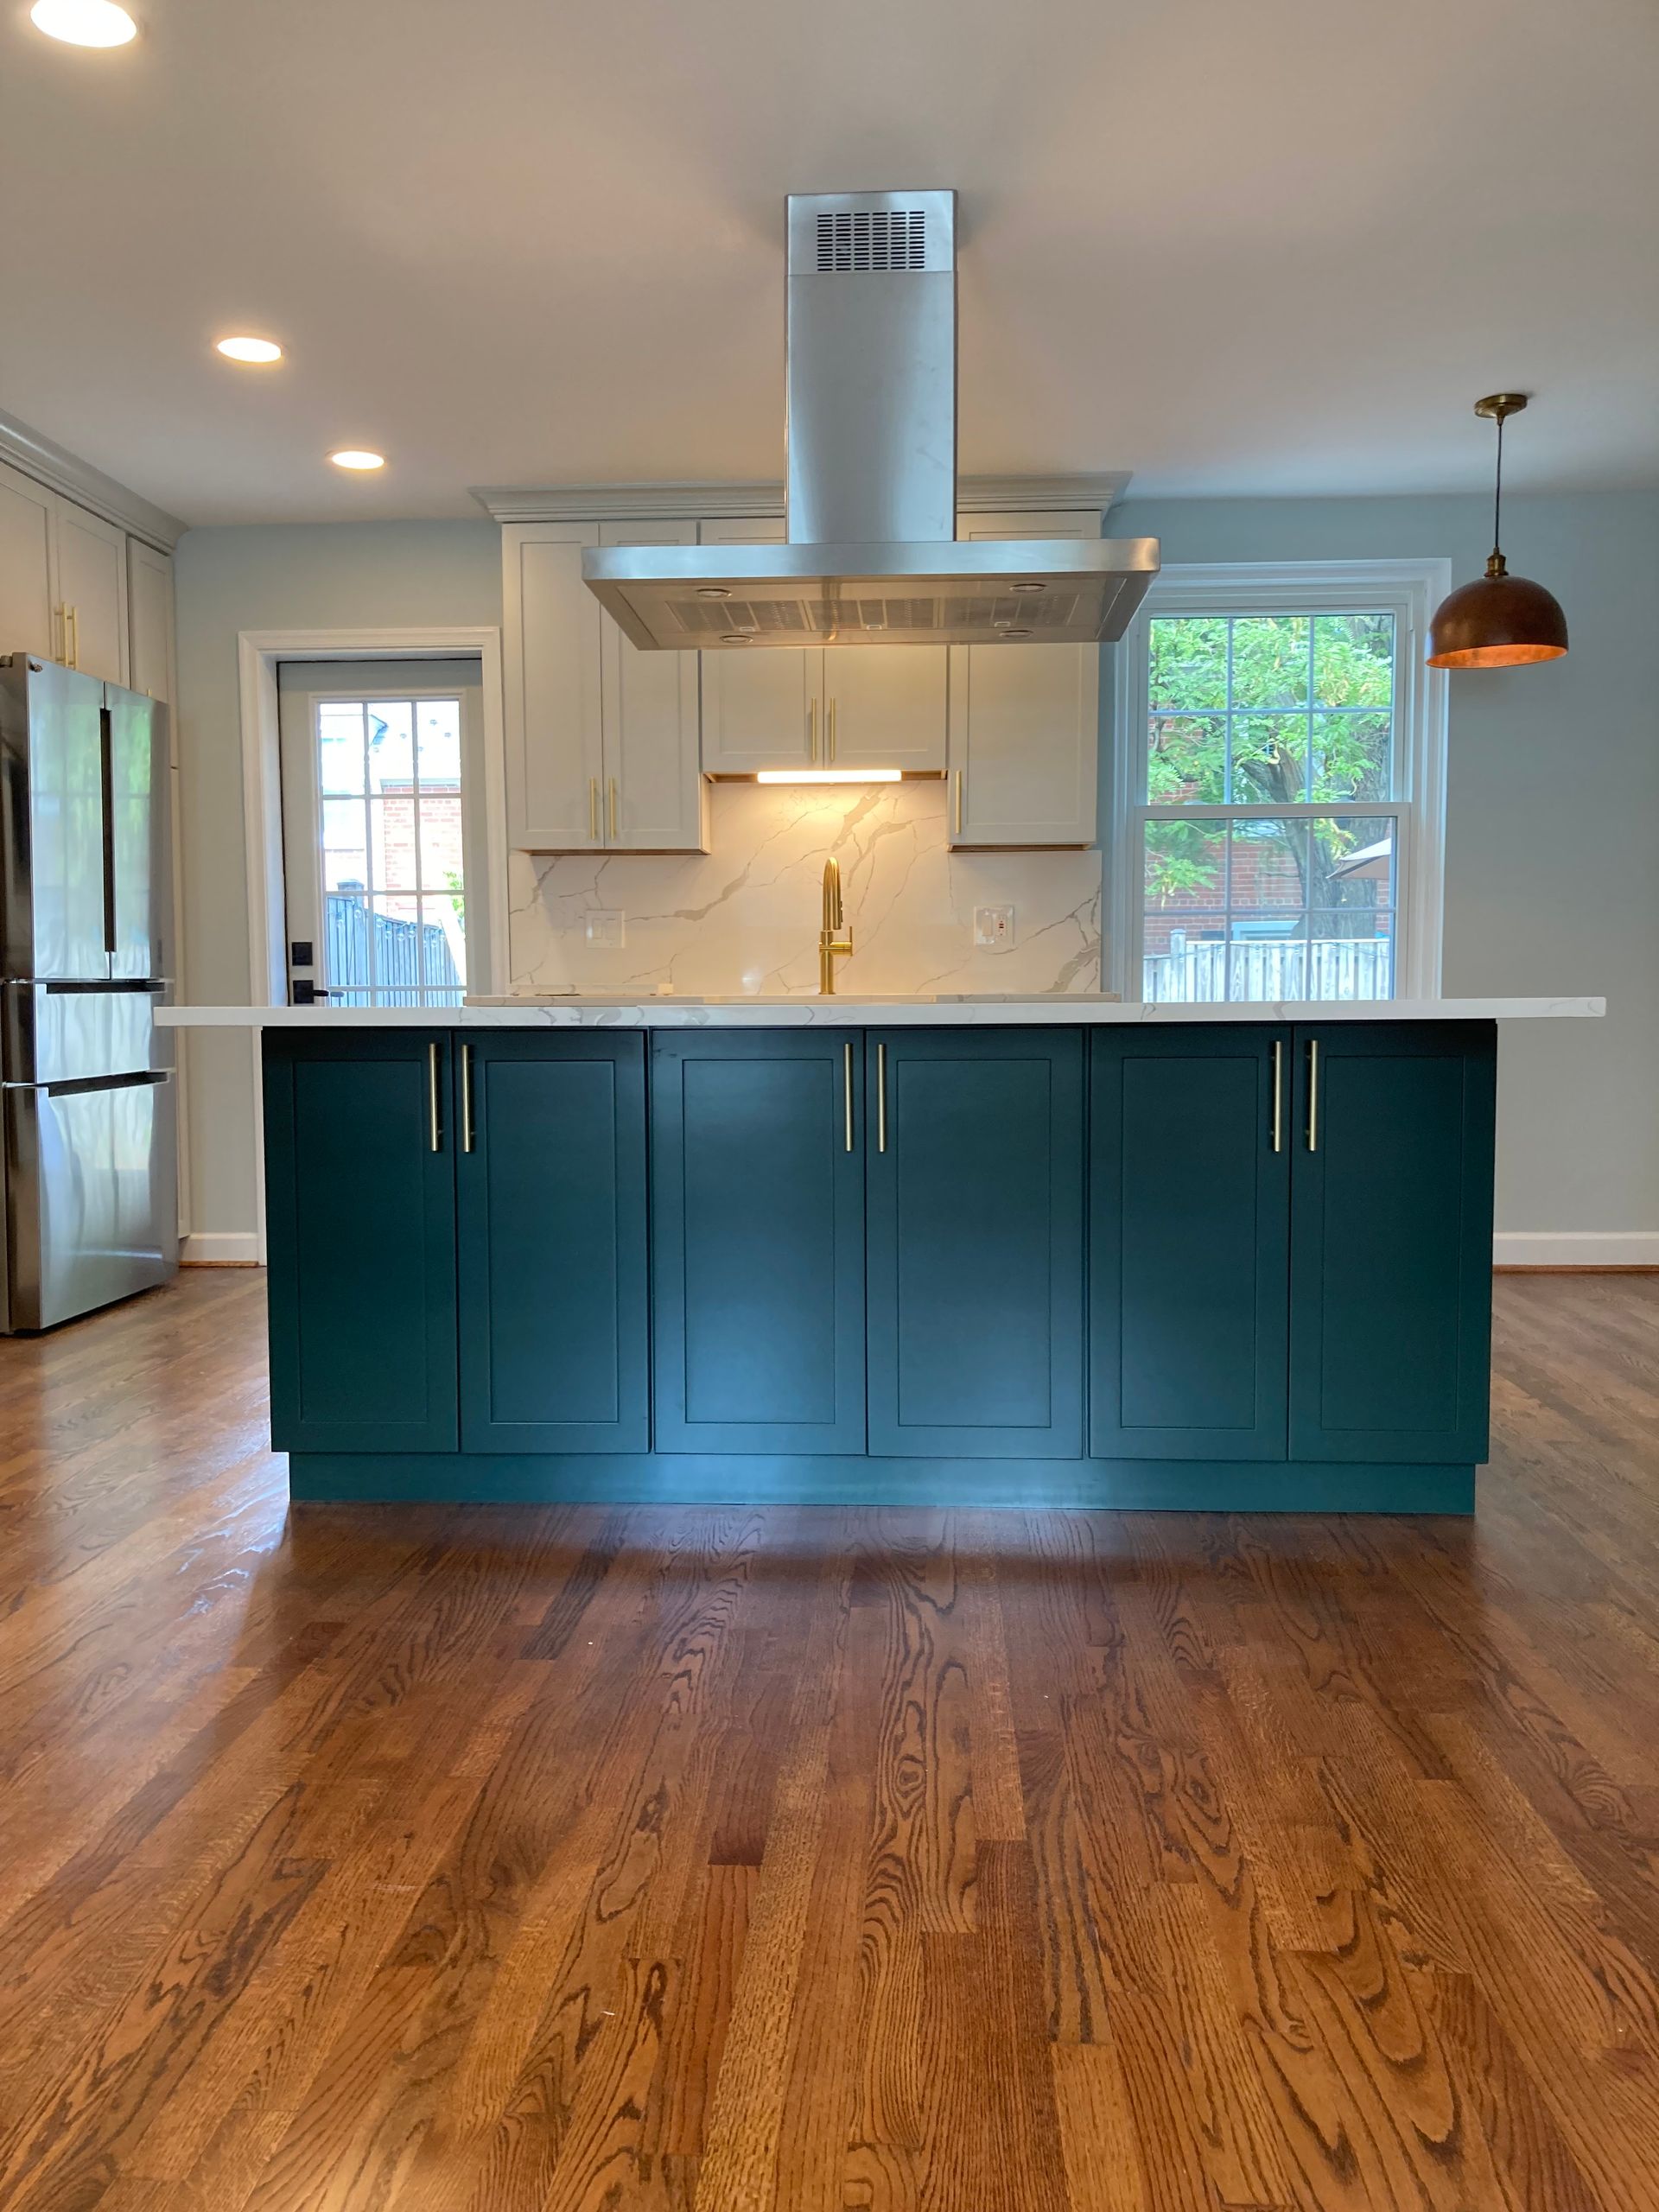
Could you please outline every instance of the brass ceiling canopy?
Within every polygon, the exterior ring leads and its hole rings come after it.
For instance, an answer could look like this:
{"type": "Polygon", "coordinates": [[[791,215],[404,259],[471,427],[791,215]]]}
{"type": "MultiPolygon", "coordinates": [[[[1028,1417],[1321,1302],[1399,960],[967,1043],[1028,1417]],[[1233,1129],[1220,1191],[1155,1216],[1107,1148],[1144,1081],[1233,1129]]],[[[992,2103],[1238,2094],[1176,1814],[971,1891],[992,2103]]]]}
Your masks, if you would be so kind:
{"type": "Polygon", "coordinates": [[[1507,667],[1561,658],[1569,649],[1564,612],[1551,593],[1535,582],[1510,575],[1500,545],[1503,429],[1505,419],[1527,407],[1528,396],[1518,392],[1499,392],[1477,401],[1474,412],[1497,425],[1494,515],[1494,544],[1483,577],[1453,590],[1437,610],[1431,626],[1427,665],[1452,669],[1507,667]]]}

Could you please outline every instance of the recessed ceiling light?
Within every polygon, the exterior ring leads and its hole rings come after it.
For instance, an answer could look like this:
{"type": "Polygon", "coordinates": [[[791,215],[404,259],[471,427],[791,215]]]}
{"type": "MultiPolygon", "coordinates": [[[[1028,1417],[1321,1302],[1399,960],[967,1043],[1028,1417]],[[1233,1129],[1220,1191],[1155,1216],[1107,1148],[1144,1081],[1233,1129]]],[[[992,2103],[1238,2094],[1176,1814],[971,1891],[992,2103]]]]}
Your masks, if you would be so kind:
{"type": "Polygon", "coordinates": [[[334,465],[343,469],[363,472],[378,470],[385,465],[385,456],[367,449],[346,448],[334,451],[328,456],[334,465]]]}
{"type": "Polygon", "coordinates": [[[216,350],[222,355],[234,361],[249,365],[274,363],[283,359],[283,348],[274,341],[251,336],[237,335],[224,338],[215,342],[216,350]]]}
{"type": "Polygon", "coordinates": [[[87,48],[114,48],[128,43],[137,36],[137,25],[131,16],[114,0],[35,0],[30,12],[34,25],[46,35],[62,41],[87,48]]]}

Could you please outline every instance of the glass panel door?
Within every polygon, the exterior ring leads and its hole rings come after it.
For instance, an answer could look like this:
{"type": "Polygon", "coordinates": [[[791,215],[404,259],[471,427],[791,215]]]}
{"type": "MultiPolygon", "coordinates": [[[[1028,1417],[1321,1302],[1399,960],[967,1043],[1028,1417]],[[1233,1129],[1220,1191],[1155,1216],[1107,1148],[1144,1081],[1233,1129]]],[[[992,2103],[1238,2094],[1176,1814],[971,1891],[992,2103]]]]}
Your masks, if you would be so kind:
{"type": "Polygon", "coordinates": [[[464,782],[469,705],[476,695],[476,669],[461,671],[471,682],[442,683],[449,664],[363,665],[302,671],[306,688],[285,688],[282,706],[284,849],[292,995],[297,1003],[320,998],[336,1007],[426,1007],[459,1005],[467,988],[466,923],[469,838],[464,782]]]}

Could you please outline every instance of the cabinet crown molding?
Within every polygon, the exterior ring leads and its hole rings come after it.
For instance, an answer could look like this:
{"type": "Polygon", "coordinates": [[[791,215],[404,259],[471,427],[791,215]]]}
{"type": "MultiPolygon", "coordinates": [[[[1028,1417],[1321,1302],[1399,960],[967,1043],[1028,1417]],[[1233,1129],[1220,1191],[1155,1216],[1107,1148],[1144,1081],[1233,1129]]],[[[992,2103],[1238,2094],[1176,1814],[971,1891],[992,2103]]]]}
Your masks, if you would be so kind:
{"type": "MultiPolygon", "coordinates": [[[[719,481],[679,480],[523,487],[472,487],[471,496],[499,523],[519,523],[652,519],[716,519],[785,513],[785,487],[781,480],[719,481]]],[[[1071,509],[1104,512],[1123,496],[1130,480],[1130,471],[1033,476],[976,476],[959,480],[957,505],[961,512],[998,513],[1071,509]]]]}
{"type": "Polygon", "coordinates": [[[0,458],[29,476],[161,551],[169,554],[188,525],[13,416],[0,410],[0,458]]]}

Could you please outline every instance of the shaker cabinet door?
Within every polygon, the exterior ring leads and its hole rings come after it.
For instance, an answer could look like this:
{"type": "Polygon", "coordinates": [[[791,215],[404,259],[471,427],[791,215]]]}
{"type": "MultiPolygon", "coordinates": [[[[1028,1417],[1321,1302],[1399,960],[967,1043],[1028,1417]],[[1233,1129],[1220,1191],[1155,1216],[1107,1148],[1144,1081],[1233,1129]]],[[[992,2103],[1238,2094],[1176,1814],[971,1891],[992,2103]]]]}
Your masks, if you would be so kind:
{"type": "Polygon", "coordinates": [[[645,1045],[642,1034],[505,1031],[461,1032],[455,1047],[461,1445],[468,1452],[643,1452],[649,1447],[645,1045]]]}
{"type": "Polygon", "coordinates": [[[860,1453],[865,1447],[864,1237],[863,1181],[868,1135],[858,1098],[862,1043],[857,1036],[797,1030],[657,1033],[652,1066],[655,1444],[659,1452],[860,1453]]]}
{"type": "Polygon", "coordinates": [[[1299,1027],[1295,1033],[1295,1109],[1293,1137],[1290,1395],[1290,1457],[1306,1460],[1467,1464],[1487,1458],[1492,1240],[1495,1027],[1491,1024],[1352,1022],[1299,1027]]]}
{"type": "Polygon", "coordinates": [[[44,661],[59,659],[63,650],[52,575],[55,494],[17,471],[0,463],[0,655],[21,651],[44,661]]]}
{"type": "MultiPolygon", "coordinates": [[[[601,830],[610,851],[701,852],[708,848],[708,803],[700,757],[698,658],[695,653],[639,650],[610,617],[601,612],[604,783],[601,830]]],[[[600,543],[607,547],[695,543],[695,523],[601,524],[600,543]]]]}
{"type": "Polygon", "coordinates": [[[437,1033],[343,1028],[337,1032],[266,1030],[264,1036],[272,1440],[275,1449],[295,1452],[453,1452],[457,1447],[454,1136],[449,1112],[449,1039],[437,1033]]]}
{"type": "Polygon", "coordinates": [[[1082,1033],[1034,1026],[1017,1030],[872,1030],[867,1039],[870,1451],[899,1455],[1073,1457],[1084,1451],[1084,1096],[1082,1033]]]}
{"type": "Polygon", "coordinates": [[[117,526],[61,498],[56,502],[56,558],[58,597],[66,616],[71,665],[108,683],[124,685],[128,682],[127,543],[124,533],[117,526]]]}
{"type": "Polygon", "coordinates": [[[601,709],[601,616],[598,601],[582,582],[582,551],[599,543],[597,524],[537,524],[504,526],[504,688],[509,840],[516,848],[543,851],[601,849],[605,803],[601,709]]]}
{"type": "Polygon", "coordinates": [[[1090,1238],[1091,1451],[1097,1458],[1283,1460],[1287,1452],[1291,1031],[1243,1024],[1174,1029],[1100,1027],[1091,1036],[1090,1238]]]}

